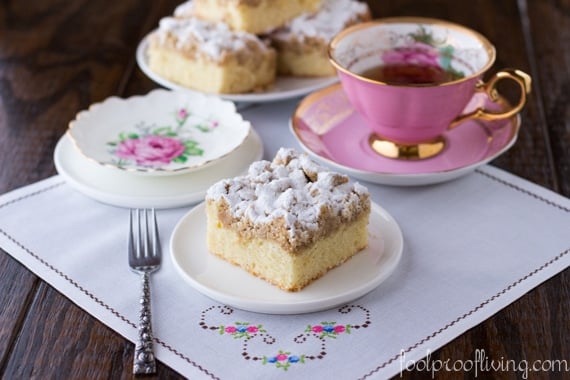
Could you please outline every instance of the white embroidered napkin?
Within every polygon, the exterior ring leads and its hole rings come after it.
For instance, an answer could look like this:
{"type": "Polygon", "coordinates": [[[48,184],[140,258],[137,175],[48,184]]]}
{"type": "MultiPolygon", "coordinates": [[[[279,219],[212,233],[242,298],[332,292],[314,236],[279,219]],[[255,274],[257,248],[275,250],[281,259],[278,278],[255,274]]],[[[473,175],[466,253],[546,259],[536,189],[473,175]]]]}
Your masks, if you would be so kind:
{"type": "MultiPolygon", "coordinates": [[[[404,253],[396,271],[374,291],[343,306],[322,312],[287,316],[251,313],[222,305],[200,294],[181,279],[168,255],[168,241],[173,228],[190,207],[160,211],[158,215],[165,257],[163,268],[152,277],[152,301],[157,358],[189,378],[240,379],[333,378],[344,379],[385,378],[396,375],[407,365],[420,359],[495,313],[545,280],[566,269],[570,263],[570,240],[566,231],[570,221],[570,200],[491,166],[484,166],[468,176],[445,184],[415,188],[397,188],[368,184],[373,199],[395,217],[404,233],[404,253]]],[[[134,343],[138,310],[139,278],[129,271],[126,259],[127,210],[101,204],[80,194],[57,176],[0,196],[0,246],[6,251],[85,310],[134,343]]],[[[264,140],[267,159],[281,146],[297,146],[285,126],[295,103],[278,103],[250,109],[244,112],[264,140]]]]}

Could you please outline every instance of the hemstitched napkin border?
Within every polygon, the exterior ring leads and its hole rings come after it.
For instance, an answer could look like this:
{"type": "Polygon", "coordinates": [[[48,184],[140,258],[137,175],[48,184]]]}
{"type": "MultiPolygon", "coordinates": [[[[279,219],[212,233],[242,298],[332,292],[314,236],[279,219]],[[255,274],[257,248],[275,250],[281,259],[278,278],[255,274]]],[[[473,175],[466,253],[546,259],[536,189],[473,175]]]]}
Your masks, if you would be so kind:
{"type": "MultiPolygon", "coordinates": [[[[464,321],[470,316],[484,309],[492,302],[499,299],[512,290],[559,261],[570,253],[570,248],[559,253],[541,265],[510,284],[489,298],[484,300],[480,304],[444,325],[439,329],[399,352],[363,375],[361,379],[371,378],[400,359],[402,355],[410,353],[442,334],[447,330],[464,321]]],[[[127,325],[136,332],[137,324],[125,316],[89,291],[69,275],[63,272],[19,241],[0,227],[0,233],[4,238],[36,261],[42,266],[82,293],[98,305],[127,325]]],[[[478,169],[474,172],[511,189],[522,193],[549,206],[553,207],[570,214],[570,209],[505,179],[494,175],[482,169],[478,169]]],[[[34,185],[43,184],[39,189],[8,200],[0,205],[0,210],[24,201],[40,194],[45,193],[65,185],[64,181],[56,176],[34,185]]],[[[155,337],[155,342],[173,355],[195,368],[204,375],[214,379],[219,379],[214,373],[196,362],[161,339],[155,337]]],[[[366,310],[362,305],[347,305],[342,308],[354,307],[366,310]]],[[[228,313],[233,309],[225,306],[228,313]]],[[[204,315],[201,316],[201,323],[203,323],[204,315]]],[[[23,191],[20,189],[13,192],[23,191]]],[[[212,306],[212,308],[221,306],[212,306]]],[[[5,194],[2,198],[6,198],[5,194]]]]}

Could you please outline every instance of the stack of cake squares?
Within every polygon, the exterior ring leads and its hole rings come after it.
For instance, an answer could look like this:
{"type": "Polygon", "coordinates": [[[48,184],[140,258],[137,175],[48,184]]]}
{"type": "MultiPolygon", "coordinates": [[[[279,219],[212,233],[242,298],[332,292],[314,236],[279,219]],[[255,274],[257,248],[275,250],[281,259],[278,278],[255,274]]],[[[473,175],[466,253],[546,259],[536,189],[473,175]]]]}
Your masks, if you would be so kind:
{"type": "Polygon", "coordinates": [[[274,84],[277,76],[323,77],[336,75],[328,60],[328,44],[335,35],[347,27],[371,19],[369,8],[365,3],[355,0],[190,0],[179,5],[171,16],[162,19],[157,30],[152,33],[147,54],[151,70],[171,81],[199,91],[224,94],[258,92],[266,90],[274,84]]]}

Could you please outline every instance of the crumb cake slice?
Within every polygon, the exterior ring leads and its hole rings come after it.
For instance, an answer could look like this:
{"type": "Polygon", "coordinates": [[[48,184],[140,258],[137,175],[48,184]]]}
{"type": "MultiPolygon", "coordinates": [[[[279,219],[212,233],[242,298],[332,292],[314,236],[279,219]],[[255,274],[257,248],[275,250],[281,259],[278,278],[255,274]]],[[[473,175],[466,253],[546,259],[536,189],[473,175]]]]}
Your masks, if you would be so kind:
{"type": "Polygon", "coordinates": [[[347,27],[371,19],[371,14],[367,4],[354,0],[323,0],[322,7],[314,14],[306,13],[297,17],[282,27],[267,35],[277,51],[277,68],[278,74],[284,75],[316,77],[332,76],[336,73],[328,58],[328,46],[333,37],[347,27]]]}
{"type": "Polygon", "coordinates": [[[281,148],[272,162],[260,161],[253,163],[246,175],[220,181],[208,189],[206,197],[207,231],[207,245],[210,252],[287,291],[298,291],[336,266],[340,265],[368,245],[368,223],[371,207],[369,192],[363,185],[350,182],[347,176],[329,171],[313,161],[305,154],[299,154],[295,150],[281,148]]]}
{"type": "Polygon", "coordinates": [[[316,12],[322,0],[191,0],[192,6],[188,5],[184,3],[176,9],[175,15],[180,16],[191,13],[200,18],[211,21],[221,21],[227,23],[232,29],[257,34],[265,33],[283,25],[291,19],[305,12],[316,12]]]}
{"type": "Polygon", "coordinates": [[[213,23],[194,18],[181,18],[167,17],[160,20],[159,29],[151,35],[147,55],[150,69],[165,78],[186,87],[210,93],[245,93],[264,89],[274,83],[276,72],[276,60],[275,51],[253,34],[231,31],[224,23],[213,23]]]}

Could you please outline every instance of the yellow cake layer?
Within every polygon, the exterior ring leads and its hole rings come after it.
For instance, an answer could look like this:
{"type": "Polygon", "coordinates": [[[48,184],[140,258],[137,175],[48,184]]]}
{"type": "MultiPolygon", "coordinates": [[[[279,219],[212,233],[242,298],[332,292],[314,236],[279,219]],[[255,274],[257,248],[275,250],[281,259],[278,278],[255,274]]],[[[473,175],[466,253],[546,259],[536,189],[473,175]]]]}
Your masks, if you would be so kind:
{"type": "Polygon", "coordinates": [[[277,70],[278,74],[302,77],[323,77],[336,75],[336,71],[329,61],[327,53],[327,45],[321,47],[317,47],[301,53],[291,50],[284,49],[280,51],[277,57],[277,70]]]}
{"type": "Polygon", "coordinates": [[[367,246],[368,238],[367,228],[369,212],[361,214],[355,221],[347,224],[341,224],[338,229],[311,245],[295,253],[285,251],[281,245],[272,240],[259,238],[245,239],[236,231],[226,228],[218,216],[218,209],[215,202],[210,201],[206,202],[207,221],[207,243],[209,251],[227,261],[242,268],[251,274],[263,279],[286,291],[296,291],[300,290],[332,269],[343,263],[367,246]]]}
{"type": "Polygon", "coordinates": [[[247,64],[232,62],[217,63],[200,57],[188,58],[184,54],[172,49],[152,45],[148,52],[149,66],[153,71],[171,81],[190,88],[211,93],[243,93],[261,90],[273,84],[275,77],[275,55],[270,55],[261,60],[247,64]]]}
{"type": "Polygon", "coordinates": [[[221,21],[227,23],[232,29],[237,30],[244,31],[255,34],[263,34],[283,25],[291,19],[301,14],[308,12],[315,12],[319,7],[321,0],[193,0],[193,14],[203,19],[211,21],[221,21]]]}
{"type": "Polygon", "coordinates": [[[211,93],[243,93],[261,90],[274,83],[276,73],[276,54],[274,49],[268,46],[256,36],[250,33],[233,31],[225,24],[206,21],[194,17],[184,18],[165,17],[160,21],[158,30],[151,35],[147,55],[150,69],[164,78],[189,88],[211,93]]]}
{"type": "Polygon", "coordinates": [[[331,40],[340,32],[349,26],[371,19],[371,13],[366,3],[355,0],[323,0],[321,7],[313,14],[305,13],[287,22],[284,26],[273,31],[268,36],[277,51],[278,57],[278,74],[282,75],[303,76],[332,76],[337,73],[330,63],[328,57],[328,46],[331,40]]]}

